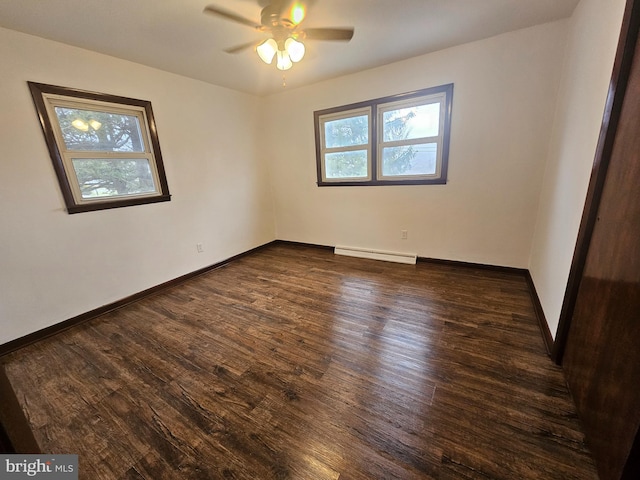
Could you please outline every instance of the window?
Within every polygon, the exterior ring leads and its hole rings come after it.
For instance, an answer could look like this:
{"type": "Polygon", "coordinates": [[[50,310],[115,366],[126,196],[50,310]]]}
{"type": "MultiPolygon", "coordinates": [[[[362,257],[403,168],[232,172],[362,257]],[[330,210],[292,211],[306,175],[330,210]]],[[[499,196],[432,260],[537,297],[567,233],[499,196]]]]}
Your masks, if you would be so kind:
{"type": "Polygon", "coordinates": [[[105,94],[82,91],[67,88],[28,82],[39,117],[45,138],[69,213],[75,213],[166,201],[170,200],[155,124],[150,102],[105,94]]]}
{"type": "Polygon", "coordinates": [[[447,172],[453,83],[418,91],[314,112],[318,186],[390,185],[413,184],[446,184],[447,172]]]}

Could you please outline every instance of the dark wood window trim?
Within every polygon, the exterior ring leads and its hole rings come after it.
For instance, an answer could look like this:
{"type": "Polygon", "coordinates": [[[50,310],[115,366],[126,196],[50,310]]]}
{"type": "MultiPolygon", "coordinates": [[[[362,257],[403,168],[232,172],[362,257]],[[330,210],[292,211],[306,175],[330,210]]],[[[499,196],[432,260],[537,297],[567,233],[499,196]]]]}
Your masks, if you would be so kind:
{"type": "Polygon", "coordinates": [[[446,184],[447,180],[453,89],[453,83],[404,93],[322,110],[314,111],[314,123],[316,154],[317,180],[317,186],[366,186],[397,185],[417,185],[446,184]],[[399,101],[412,99],[440,93],[445,93],[444,110],[444,128],[442,144],[442,157],[439,177],[432,179],[414,179],[380,180],[377,169],[378,165],[377,157],[378,153],[378,131],[377,118],[378,108],[386,104],[399,101]],[[322,151],[320,126],[321,116],[353,110],[371,107],[371,120],[369,146],[371,150],[371,179],[363,181],[346,180],[342,181],[338,180],[328,181],[323,180],[322,167],[322,151]]]}
{"type": "Polygon", "coordinates": [[[124,97],[32,82],[27,82],[30,89],[48,149],[61,189],[68,213],[76,213],[169,201],[171,197],[169,191],[158,138],[157,130],[150,102],[124,97]],[[104,102],[111,104],[138,107],[144,109],[149,136],[150,147],[152,151],[157,174],[158,188],[159,192],[153,195],[141,196],[129,198],[108,198],[79,204],[74,197],[72,189],[59,147],[57,143],[51,119],[48,114],[44,94],[50,94],[77,99],[104,102]]]}

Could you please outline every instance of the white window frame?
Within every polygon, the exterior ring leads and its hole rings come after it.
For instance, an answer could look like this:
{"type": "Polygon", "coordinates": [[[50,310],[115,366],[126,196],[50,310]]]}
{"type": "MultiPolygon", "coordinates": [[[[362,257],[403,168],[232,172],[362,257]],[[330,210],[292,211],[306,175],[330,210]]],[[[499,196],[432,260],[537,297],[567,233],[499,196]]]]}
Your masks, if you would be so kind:
{"type": "Polygon", "coordinates": [[[364,182],[371,181],[372,177],[372,150],[371,146],[372,128],[372,111],[371,107],[365,107],[341,112],[324,114],[319,117],[320,143],[320,154],[322,158],[321,167],[321,175],[323,182],[342,182],[346,181],[359,182],[364,182]],[[326,147],[326,123],[338,120],[362,116],[367,116],[368,140],[366,144],[353,145],[341,147],[326,147]],[[351,177],[329,178],[326,175],[326,154],[356,151],[360,151],[365,149],[367,153],[367,173],[366,177],[351,177]]]}
{"type": "Polygon", "coordinates": [[[378,180],[402,180],[437,179],[441,177],[443,148],[445,128],[445,117],[444,112],[446,100],[446,93],[443,92],[395,102],[391,102],[380,105],[378,109],[378,116],[377,120],[378,130],[377,166],[378,180]],[[440,110],[438,130],[438,135],[429,137],[421,137],[403,140],[387,141],[384,140],[384,127],[383,116],[386,112],[408,108],[434,104],[440,104],[440,110]],[[437,146],[436,163],[436,170],[434,174],[389,175],[384,175],[382,166],[384,148],[402,146],[416,145],[434,142],[437,146]]]}
{"type": "Polygon", "coordinates": [[[156,129],[150,102],[116,96],[28,82],[39,116],[45,138],[69,213],[75,213],[166,201],[170,200],[156,129]],[[117,152],[106,150],[82,150],[68,149],[55,111],[56,107],[104,112],[137,117],[143,152],[117,152]],[[114,160],[131,159],[148,161],[154,186],[154,191],[134,194],[117,194],[92,198],[83,198],[80,186],[73,163],[73,159],[101,159],[114,160]]]}

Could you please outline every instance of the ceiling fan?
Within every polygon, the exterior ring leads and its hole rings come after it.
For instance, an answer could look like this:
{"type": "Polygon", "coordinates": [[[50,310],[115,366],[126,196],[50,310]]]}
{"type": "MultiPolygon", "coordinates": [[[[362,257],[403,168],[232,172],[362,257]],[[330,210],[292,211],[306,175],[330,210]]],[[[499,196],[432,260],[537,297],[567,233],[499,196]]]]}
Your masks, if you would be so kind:
{"type": "Polygon", "coordinates": [[[261,33],[265,33],[270,36],[267,40],[258,42],[251,42],[225,49],[226,53],[236,54],[253,47],[264,62],[270,65],[276,58],[276,67],[281,70],[287,70],[292,67],[293,63],[298,62],[303,58],[305,51],[304,40],[338,41],[350,42],[354,33],[354,27],[340,28],[299,28],[306,16],[309,2],[288,0],[273,0],[265,2],[261,0],[260,5],[264,6],[261,13],[260,24],[233,12],[214,5],[209,5],[204,8],[204,13],[212,15],[250,27],[261,33]]]}

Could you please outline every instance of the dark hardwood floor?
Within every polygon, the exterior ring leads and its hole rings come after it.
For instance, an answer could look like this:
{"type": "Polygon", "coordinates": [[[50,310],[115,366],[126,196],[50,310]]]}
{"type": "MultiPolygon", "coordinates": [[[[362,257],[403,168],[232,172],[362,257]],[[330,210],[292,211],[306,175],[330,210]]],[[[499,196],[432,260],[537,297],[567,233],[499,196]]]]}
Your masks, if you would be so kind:
{"type": "Polygon", "coordinates": [[[4,368],[41,451],[51,453],[78,453],[81,479],[423,479],[598,479],[561,371],[547,356],[523,275],[424,262],[413,266],[334,256],[331,251],[309,247],[275,244],[199,277],[3,357],[4,368]]]}

